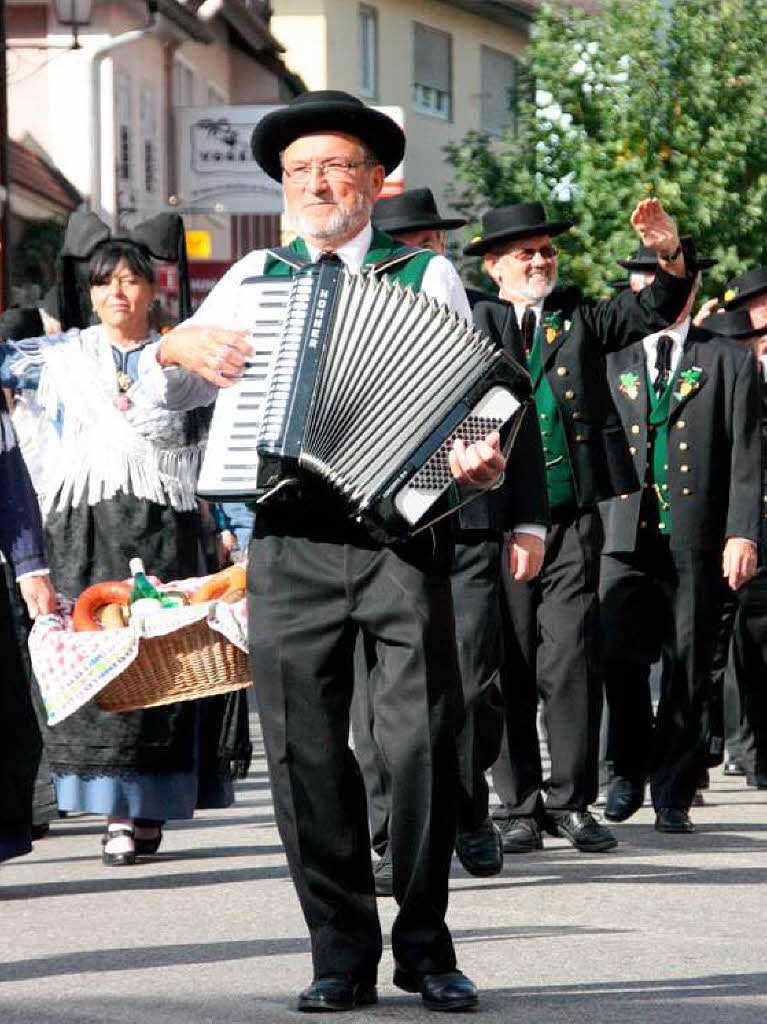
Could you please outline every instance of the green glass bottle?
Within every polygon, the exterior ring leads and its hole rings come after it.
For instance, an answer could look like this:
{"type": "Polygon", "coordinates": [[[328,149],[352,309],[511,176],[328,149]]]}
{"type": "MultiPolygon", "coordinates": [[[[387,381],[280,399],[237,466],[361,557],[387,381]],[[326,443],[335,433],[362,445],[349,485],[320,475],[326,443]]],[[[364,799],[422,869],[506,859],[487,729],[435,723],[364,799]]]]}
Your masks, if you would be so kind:
{"type": "Polygon", "coordinates": [[[162,609],[162,605],[159,592],[149,581],[146,575],[143,561],[137,557],[130,560],[129,567],[133,580],[130,598],[130,612],[132,621],[144,618],[162,609]]]}

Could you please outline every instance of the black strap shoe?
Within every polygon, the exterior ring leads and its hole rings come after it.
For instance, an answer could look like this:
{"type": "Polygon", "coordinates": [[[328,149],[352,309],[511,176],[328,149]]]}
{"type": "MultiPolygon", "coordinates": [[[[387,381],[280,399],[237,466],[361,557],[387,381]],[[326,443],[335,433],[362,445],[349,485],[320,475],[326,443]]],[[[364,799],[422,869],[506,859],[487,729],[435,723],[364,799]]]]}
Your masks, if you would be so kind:
{"type": "Polygon", "coordinates": [[[473,1010],[478,1007],[479,997],[475,984],[461,972],[457,970],[446,972],[417,974],[395,965],[393,983],[404,991],[413,993],[420,992],[424,1006],[433,1011],[453,1012],[473,1010]]]}
{"type": "Polygon", "coordinates": [[[614,848],[618,842],[610,830],[600,824],[588,810],[575,810],[564,812],[549,812],[550,827],[554,830],[554,834],[565,837],[578,852],[603,852],[614,848]]]}
{"type": "Polygon", "coordinates": [[[104,842],[102,852],[102,863],[106,866],[129,866],[135,864],[136,859],[134,833],[134,828],[127,826],[113,826],[108,827],[106,838],[106,842],[104,842]],[[117,853],[108,852],[107,847],[110,841],[119,837],[127,837],[131,842],[132,849],[117,853]]]}
{"type": "Polygon", "coordinates": [[[655,830],[665,833],[680,834],[692,833],[695,832],[695,827],[685,810],[674,808],[665,808],[656,812],[655,830]]]}
{"type": "Polygon", "coordinates": [[[532,852],[543,848],[543,842],[539,825],[536,819],[531,817],[511,817],[500,825],[503,853],[523,853],[532,852]]]}
{"type": "Polygon", "coordinates": [[[301,992],[298,998],[297,1009],[303,1012],[326,1012],[349,1011],[358,1007],[371,1005],[377,1003],[377,993],[375,984],[360,982],[346,974],[339,973],[325,976],[314,981],[308,988],[301,992]]]}
{"type": "Polygon", "coordinates": [[[456,838],[455,851],[462,865],[469,874],[479,877],[487,877],[499,874],[503,867],[503,852],[501,834],[489,817],[478,829],[466,832],[459,832],[456,838]]]}
{"type": "Polygon", "coordinates": [[[644,783],[638,783],[622,777],[614,780],[609,787],[604,810],[604,815],[607,820],[614,822],[621,822],[627,820],[642,807],[644,800],[644,783]]]}

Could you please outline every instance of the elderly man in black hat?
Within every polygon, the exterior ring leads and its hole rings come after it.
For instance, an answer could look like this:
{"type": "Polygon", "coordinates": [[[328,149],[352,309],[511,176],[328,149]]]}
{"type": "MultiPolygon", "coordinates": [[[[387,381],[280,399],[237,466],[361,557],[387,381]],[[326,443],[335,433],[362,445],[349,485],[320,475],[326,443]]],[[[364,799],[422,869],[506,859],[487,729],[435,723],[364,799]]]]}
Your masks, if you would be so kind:
{"type": "Polygon", "coordinates": [[[624,821],[640,807],[649,775],[657,831],[680,834],[695,831],[688,812],[707,761],[711,670],[724,594],[723,577],[734,592],[755,573],[761,495],[758,391],[751,354],[724,337],[690,322],[701,271],[715,262],[696,257],[691,241],[686,243],[686,263],[696,272],[695,283],[683,310],[669,325],[606,357],[608,382],[629,441],[637,475],[643,486],[639,494],[622,494],[601,505],[605,534],[601,567],[600,598],[605,641],[604,664],[615,774],[604,811],[609,820],[624,821]],[[660,703],[654,718],[649,687],[650,665],[663,655],[660,703]]]}
{"type": "MultiPolygon", "coordinates": [[[[358,766],[347,744],[355,642],[358,632],[374,643],[381,668],[375,702],[377,733],[392,776],[391,848],[398,913],[392,931],[396,986],[420,994],[428,1009],[467,1010],[477,1005],[477,989],[456,967],[453,944],[445,922],[449,869],[455,832],[456,730],[462,710],[449,579],[453,549],[449,525],[425,531],[409,542],[386,548],[343,514],[329,490],[319,485],[312,492],[258,511],[249,552],[249,613],[251,656],[278,825],[311,937],[314,981],[298,998],[300,1011],[346,1010],[376,1002],[376,979],[382,944],[371,866],[365,796],[358,766]]],[[[469,317],[465,293],[453,265],[433,252],[405,247],[370,226],[370,214],[385,177],[402,159],[405,136],[394,122],[343,92],[309,92],[264,118],[254,131],[251,147],[262,168],[283,184],[287,213],[299,235],[289,247],[251,253],[229,270],[188,325],[166,335],[156,352],[145,357],[146,386],[169,405],[193,405],[210,401],[216,386],[228,386],[240,372],[249,349],[235,316],[242,281],[254,275],[288,276],[311,260],[340,259],[352,273],[369,266],[469,317]]],[[[457,440],[450,455],[454,476],[465,484],[488,485],[498,480],[504,465],[497,433],[469,446],[457,440]]]]}
{"type": "MultiPolygon", "coordinates": [[[[504,529],[510,533],[510,553],[517,579],[532,579],[541,567],[548,514],[540,432],[534,416],[526,416],[510,455],[502,487],[486,494],[459,512],[452,586],[466,721],[458,738],[459,764],[458,825],[456,852],[465,869],[476,876],[491,876],[502,871],[503,857],[500,833],[489,817],[489,791],[485,773],[498,756],[503,732],[503,708],[499,682],[500,648],[500,570],[504,529]]],[[[381,856],[374,869],[377,894],[391,895],[391,865],[388,848],[388,826],[391,804],[388,770],[375,742],[372,700],[375,690],[375,671],[368,652],[367,665],[361,665],[353,704],[353,738],[367,788],[373,847],[381,856]]],[[[447,231],[465,225],[465,219],[441,217],[430,188],[420,188],[377,200],[372,223],[405,244],[421,246],[444,254],[447,231]]],[[[506,306],[482,292],[469,291],[476,326],[519,361],[524,361],[515,320],[506,306]]]]}
{"type": "Polygon", "coordinates": [[[604,374],[604,349],[623,346],[675,319],[690,290],[676,226],[656,199],[640,202],[630,218],[643,244],[657,246],[664,256],[656,283],[638,296],[627,290],[611,300],[589,302],[577,288],[557,288],[557,253],[553,239],[572,227],[568,221],[550,221],[541,203],[527,202],[489,211],[482,219],[482,233],[463,252],[483,257],[483,267],[498,287],[500,298],[513,305],[525,345],[543,439],[552,526],[547,535],[543,569],[535,582],[521,582],[504,573],[507,621],[504,635],[505,665],[503,677],[508,742],[494,768],[493,779],[503,805],[496,811],[506,852],[525,852],[542,848],[542,828],[567,839],[582,852],[610,850],[617,842],[611,832],[596,821],[587,809],[597,796],[599,727],[602,703],[602,678],[599,670],[597,588],[602,530],[596,503],[615,494],[637,489],[638,482],[604,374]],[[542,699],[551,756],[551,773],[545,800],[536,719],[539,695],[542,699]]]}

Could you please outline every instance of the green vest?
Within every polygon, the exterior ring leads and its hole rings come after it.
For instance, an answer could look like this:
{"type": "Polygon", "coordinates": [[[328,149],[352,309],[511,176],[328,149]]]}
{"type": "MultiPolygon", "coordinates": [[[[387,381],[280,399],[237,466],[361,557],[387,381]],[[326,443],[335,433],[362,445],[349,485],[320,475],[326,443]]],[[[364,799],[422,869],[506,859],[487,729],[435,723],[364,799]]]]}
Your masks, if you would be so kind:
{"type": "Polygon", "coordinates": [[[576,504],[576,498],[574,481],[562,418],[557,402],[542,367],[541,352],[544,329],[541,323],[536,330],[532,349],[528,357],[528,367],[533,380],[538,380],[534,393],[534,400],[540,423],[545,462],[549,505],[552,509],[576,504]]]}
{"type": "Polygon", "coordinates": [[[648,415],[648,443],[650,447],[642,504],[641,521],[648,523],[646,529],[655,529],[667,536],[671,535],[672,522],[671,517],[671,496],[668,481],[668,422],[672,397],[675,385],[675,374],[670,380],[662,395],[657,394],[647,373],[648,415]]]}
{"type": "MultiPolygon", "coordinates": [[[[417,251],[409,260],[394,265],[391,269],[386,271],[387,275],[404,286],[409,286],[416,292],[420,290],[424,273],[429,262],[437,255],[431,250],[417,251]]],[[[409,248],[396,241],[388,235],[374,228],[370,247],[363,261],[363,265],[367,266],[387,257],[394,256],[400,251],[409,248]]],[[[268,252],[263,274],[270,276],[291,276],[294,272],[294,267],[268,252]]],[[[302,238],[295,238],[288,247],[302,262],[309,262],[310,258],[306,244],[302,238]]]]}

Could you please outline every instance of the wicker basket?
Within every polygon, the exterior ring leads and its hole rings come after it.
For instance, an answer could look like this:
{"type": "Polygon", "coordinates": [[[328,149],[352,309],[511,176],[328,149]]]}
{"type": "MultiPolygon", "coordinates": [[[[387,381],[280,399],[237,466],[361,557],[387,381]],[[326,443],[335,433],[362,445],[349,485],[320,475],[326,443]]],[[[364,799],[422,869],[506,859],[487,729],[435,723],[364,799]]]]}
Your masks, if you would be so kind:
{"type": "Polygon", "coordinates": [[[248,658],[242,651],[223,636],[210,628],[203,620],[180,628],[163,636],[140,639],[138,656],[123,672],[96,695],[96,703],[104,711],[130,711],[234,691],[248,686],[252,682],[248,658]]]}

